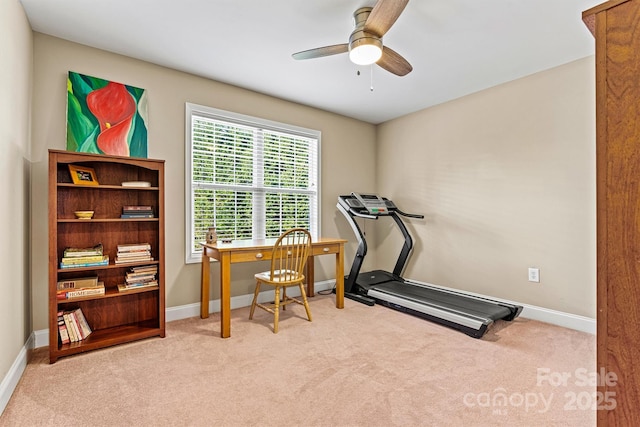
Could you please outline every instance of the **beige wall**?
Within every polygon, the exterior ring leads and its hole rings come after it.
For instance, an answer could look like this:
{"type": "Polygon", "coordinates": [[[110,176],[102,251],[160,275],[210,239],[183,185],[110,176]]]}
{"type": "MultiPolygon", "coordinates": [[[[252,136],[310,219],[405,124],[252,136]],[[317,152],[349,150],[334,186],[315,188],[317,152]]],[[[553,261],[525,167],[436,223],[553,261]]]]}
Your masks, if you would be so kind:
{"type": "MultiPolygon", "coordinates": [[[[147,88],[150,105],[149,157],[166,159],[167,229],[167,307],[197,303],[200,273],[197,265],[184,265],[184,102],[192,102],[322,131],[322,234],[349,238],[345,262],[348,271],[355,249],[353,233],[335,207],[337,195],[353,191],[378,192],[395,200],[405,211],[425,213],[426,220],[409,222],[417,244],[405,277],[595,318],[595,234],[593,57],[581,60],[376,126],[162,67],[36,33],[33,37],[34,56],[32,153],[33,259],[46,260],[47,249],[38,236],[46,236],[46,158],[48,148],[65,149],[66,74],[70,70],[147,88]],[[541,268],[541,284],[531,284],[526,280],[529,265],[541,268]],[[377,177],[371,172],[377,160],[377,177]],[[356,158],[362,167],[353,166],[356,158]]],[[[391,222],[366,223],[370,249],[363,271],[374,267],[392,269],[399,247],[391,222]]],[[[46,262],[35,262],[33,266],[33,330],[47,329],[46,262]]],[[[233,266],[233,295],[249,294],[253,286],[252,276],[261,264],[233,266]]],[[[333,277],[333,260],[318,259],[317,281],[333,277]]],[[[213,287],[211,297],[217,300],[219,291],[213,287]]]]}
{"type": "Polygon", "coordinates": [[[17,0],[0,1],[0,95],[0,166],[0,270],[2,274],[0,282],[0,332],[0,379],[4,378],[32,332],[29,283],[29,199],[30,192],[29,121],[31,98],[32,46],[32,33],[22,7],[17,0]]]}
{"type": "MultiPolygon", "coordinates": [[[[149,158],[166,159],[166,284],[167,308],[199,302],[200,265],[184,263],[184,200],[185,102],[190,102],[321,131],[322,180],[321,187],[322,214],[321,233],[328,236],[349,235],[350,230],[342,218],[337,217],[335,204],[340,193],[351,191],[352,187],[372,186],[375,160],[375,126],[369,124],[166,68],[73,43],[34,32],[33,159],[33,258],[38,261],[33,264],[33,330],[47,329],[47,246],[42,244],[42,238],[47,235],[47,162],[47,149],[66,149],[66,81],[68,70],[145,88],[149,97],[149,158]],[[357,171],[350,161],[355,155],[366,166],[357,171]]],[[[263,268],[265,264],[254,263],[232,267],[232,295],[251,294],[254,285],[253,274],[263,268]]],[[[334,261],[321,256],[316,263],[316,281],[334,277],[334,261]]],[[[212,299],[218,299],[218,289],[214,286],[211,293],[212,299]]],[[[211,268],[214,275],[218,273],[217,264],[211,268]]],[[[347,252],[352,254],[355,250],[351,244],[347,252]]]]}
{"type": "MultiPolygon", "coordinates": [[[[385,123],[378,128],[378,192],[394,200],[405,211],[425,214],[425,220],[410,220],[410,229],[416,240],[415,250],[404,277],[595,318],[595,94],[594,57],[589,57],[385,123]],[[541,283],[528,282],[527,267],[540,267],[541,283]]],[[[399,250],[398,234],[390,222],[378,224],[378,261],[385,261],[385,268],[392,269],[399,250]]]]}

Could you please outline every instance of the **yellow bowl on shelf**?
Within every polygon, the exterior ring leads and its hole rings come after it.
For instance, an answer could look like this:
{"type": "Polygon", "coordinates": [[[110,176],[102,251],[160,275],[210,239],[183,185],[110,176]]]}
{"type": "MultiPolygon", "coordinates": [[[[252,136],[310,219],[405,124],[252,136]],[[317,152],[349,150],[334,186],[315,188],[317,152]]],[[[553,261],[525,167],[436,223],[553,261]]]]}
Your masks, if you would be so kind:
{"type": "Polygon", "coordinates": [[[88,211],[76,211],[74,212],[75,216],[79,219],[87,219],[87,220],[92,218],[94,214],[94,211],[92,210],[88,211]]]}

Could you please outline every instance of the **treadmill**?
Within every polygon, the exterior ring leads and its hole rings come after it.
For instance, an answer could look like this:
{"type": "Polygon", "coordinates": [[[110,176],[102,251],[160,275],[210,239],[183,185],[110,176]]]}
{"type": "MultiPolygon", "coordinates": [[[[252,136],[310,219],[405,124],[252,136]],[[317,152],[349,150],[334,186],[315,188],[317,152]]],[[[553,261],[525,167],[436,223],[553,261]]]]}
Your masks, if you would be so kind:
{"type": "Polygon", "coordinates": [[[343,214],[351,226],[358,240],[358,246],[349,275],[345,279],[345,297],[371,306],[377,303],[390,308],[418,316],[461,331],[474,338],[481,338],[495,321],[499,319],[510,321],[518,317],[524,307],[490,299],[405,280],[401,276],[413,246],[413,240],[400,216],[423,219],[423,215],[409,214],[402,211],[389,199],[371,194],[350,193],[339,197],[337,207],[343,214]],[[359,273],[367,252],[367,245],[363,233],[354,218],[359,218],[376,220],[381,217],[392,217],[405,239],[393,272],[378,270],[359,273]]]}

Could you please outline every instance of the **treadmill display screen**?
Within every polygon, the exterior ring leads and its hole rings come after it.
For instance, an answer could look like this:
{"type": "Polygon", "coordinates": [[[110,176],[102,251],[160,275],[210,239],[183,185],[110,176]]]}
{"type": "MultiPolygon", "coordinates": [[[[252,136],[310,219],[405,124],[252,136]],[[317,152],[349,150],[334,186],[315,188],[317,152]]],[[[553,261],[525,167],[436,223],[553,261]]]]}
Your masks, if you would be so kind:
{"type": "Polygon", "coordinates": [[[364,208],[369,214],[374,215],[388,215],[389,213],[388,205],[383,198],[377,195],[362,194],[356,193],[351,193],[354,199],[348,200],[347,199],[347,203],[351,206],[353,201],[360,205],[359,208],[364,208]]]}

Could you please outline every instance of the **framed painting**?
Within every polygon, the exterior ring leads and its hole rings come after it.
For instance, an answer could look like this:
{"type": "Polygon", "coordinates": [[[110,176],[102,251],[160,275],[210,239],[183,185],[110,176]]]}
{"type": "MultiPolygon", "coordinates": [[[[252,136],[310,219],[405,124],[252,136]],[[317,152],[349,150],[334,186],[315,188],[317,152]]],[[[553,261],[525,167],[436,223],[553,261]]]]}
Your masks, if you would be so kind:
{"type": "Polygon", "coordinates": [[[67,83],[67,150],[70,151],[133,157],[147,158],[147,137],[148,123],[146,90],[135,87],[69,71],[67,83]]]}
{"type": "Polygon", "coordinates": [[[80,166],[69,164],[68,166],[73,183],[77,185],[95,186],[99,185],[94,169],[87,167],[80,166]]]}

